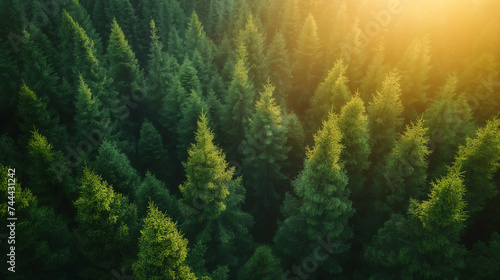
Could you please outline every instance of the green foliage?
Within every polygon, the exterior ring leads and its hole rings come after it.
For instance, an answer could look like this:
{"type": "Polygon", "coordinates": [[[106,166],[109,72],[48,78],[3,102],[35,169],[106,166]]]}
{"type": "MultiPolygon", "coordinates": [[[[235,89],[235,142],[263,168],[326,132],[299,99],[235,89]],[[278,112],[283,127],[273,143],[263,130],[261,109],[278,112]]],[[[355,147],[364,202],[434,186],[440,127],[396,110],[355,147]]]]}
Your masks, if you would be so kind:
{"type": "Polygon", "coordinates": [[[497,232],[493,232],[490,240],[488,245],[482,241],[478,241],[472,248],[468,255],[467,260],[467,266],[472,275],[471,279],[495,279],[500,271],[498,264],[500,261],[500,236],[497,232]]]}
{"type": "Polygon", "coordinates": [[[129,160],[126,155],[117,148],[115,143],[105,140],[100,146],[98,150],[98,155],[93,165],[98,173],[116,189],[120,193],[126,195],[134,193],[140,184],[140,178],[135,169],[131,165],[129,160]]]}
{"type": "Polygon", "coordinates": [[[238,256],[242,255],[241,251],[247,250],[250,246],[250,237],[248,233],[249,228],[252,224],[252,216],[240,210],[246,190],[241,186],[241,178],[233,179],[234,168],[229,168],[222,150],[213,143],[214,136],[208,127],[208,121],[203,113],[198,122],[198,128],[196,132],[195,142],[188,151],[189,156],[187,161],[184,165],[187,180],[179,187],[183,196],[180,202],[186,219],[182,225],[183,229],[192,241],[196,242],[200,241],[208,247],[206,260],[209,265],[213,265],[215,261],[233,266],[237,263],[236,244],[239,250],[238,256]]]}
{"type": "Polygon", "coordinates": [[[311,101],[311,107],[309,113],[311,119],[310,122],[311,131],[317,131],[321,125],[322,121],[327,117],[328,113],[332,111],[336,113],[339,113],[342,106],[346,104],[351,97],[348,85],[348,79],[346,76],[347,67],[342,60],[338,60],[330,71],[325,79],[317,88],[311,101]]]}
{"type": "Polygon", "coordinates": [[[488,199],[495,197],[499,193],[497,188],[492,180],[494,175],[500,169],[500,119],[493,119],[484,126],[476,131],[475,138],[468,138],[466,145],[460,147],[452,166],[459,169],[465,173],[464,178],[464,183],[467,190],[465,198],[468,204],[468,212],[473,213],[481,210],[488,199]]]}
{"type": "Polygon", "coordinates": [[[102,111],[100,100],[94,95],[92,93],[90,89],[84,80],[82,76],[80,76],[80,82],[78,87],[78,91],[75,102],[76,113],[74,117],[75,129],[77,133],[76,139],[79,140],[82,138],[84,133],[88,133],[94,131],[102,131],[102,123],[107,114],[108,116],[110,111],[102,111]]]}
{"type": "Polygon", "coordinates": [[[187,248],[188,240],[181,235],[170,217],[161,212],[153,203],[149,203],[148,214],[144,220],[144,224],[139,241],[139,252],[137,261],[133,265],[134,275],[139,279],[151,279],[155,280],[164,279],[178,279],[195,280],[197,278],[187,265],[184,263],[188,252],[187,248]]]}
{"type": "MultiPolygon", "coordinates": [[[[302,171],[292,184],[297,200],[289,195],[285,199],[282,211],[285,220],[279,224],[279,228],[274,239],[276,246],[286,257],[297,261],[301,261],[313,252],[318,245],[317,240],[322,239],[335,240],[337,245],[330,249],[332,254],[345,252],[351,247],[347,243],[353,236],[351,228],[348,224],[348,220],[354,215],[355,211],[349,198],[350,191],[347,187],[347,177],[340,161],[340,155],[343,148],[341,141],[342,137],[336,115],[330,114],[323,124],[322,129],[314,136],[315,142],[314,147],[309,151],[302,171]],[[301,245],[297,246],[299,239],[301,245]]],[[[332,273],[340,273],[342,269],[336,259],[330,258],[319,264],[320,269],[332,273]]]]}
{"type": "Polygon", "coordinates": [[[365,109],[364,103],[360,97],[356,95],[344,106],[342,107],[338,122],[342,135],[341,143],[344,147],[340,157],[345,164],[345,168],[349,179],[349,187],[354,197],[362,192],[364,183],[366,179],[363,174],[368,168],[370,164],[368,160],[368,157],[370,153],[369,141],[368,120],[365,109]]]}
{"type": "Polygon", "coordinates": [[[97,174],[85,166],[79,189],[79,197],[74,204],[77,210],[77,214],[75,219],[78,225],[75,232],[79,247],[84,258],[86,265],[80,267],[80,276],[86,279],[106,278],[109,277],[109,268],[114,267],[118,268],[130,266],[130,257],[134,252],[131,241],[132,233],[135,229],[137,225],[137,211],[135,205],[129,203],[127,198],[121,194],[114,191],[112,187],[97,174]]]}
{"type": "Polygon", "coordinates": [[[240,277],[237,279],[244,280],[266,280],[279,279],[282,275],[282,271],[280,267],[280,264],[278,259],[272,255],[271,249],[267,246],[264,245],[257,248],[253,255],[243,267],[240,273],[240,277]]]}
{"type": "Polygon", "coordinates": [[[141,128],[137,152],[137,157],[139,168],[143,174],[145,172],[148,170],[157,176],[163,178],[165,178],[168,173],[168,167],[166,164],[168,161],[167,155],[167,151],[163,147],[163,141],[161,136],[151,122],[145,120],[141,128]]]}
{"type": "Polygon", "coordinates": [[[272,42],[267,50],[266,63],[269,68],[269,79],[271,83],[276,86],[276,98],[279,104],[283,105],[286,104],[286,97],[285,93],[290,89],[291,85],[291,74],[290,65],[291,65],[289,52],[286,48],[286,42],[284,37],[282,33],[278,33],[274,35],[272,42]]]}
{"type": "Polygon", "coordinates": [[[372,97],[372,93],[380,90],[387,68],[385,57],[385,49],[382,44],[377,47],[374,57],[371,62],[367,67],[366,73],[361,82],[360,88],[360,92],[362,99],[368,102],[372,97]]]}
{"type": "Polygon", "coordinates": [[[165,183],[157,179],[151,172],[147,172],[144,179],[137,189],[135,193],[135,199],[134,201],[137,207],[138,211],[138,217],[141,218],[145,217],[147,213],[148,204],[150,201],[154,202],[158,209],[163,212],[168,214],[171,218],[177,221],[182,218],[181,214],[179,210],[178,203],[176,197],[170,193],[168,189],[166,188],[165,183]]]}
{"type": "Polygon", "coordinates": [[[396,73],[392,72],[387,74],[381,88],[381,90],[376,93],[373,100],[368,107],[368,113],[370,133],[371,151],[372,149],[371,157],[373,164],[377,162],[390,152],[392,146],[402,125],[403,121],[401,117],[403,110],[403,106],[400,99],[401,93],[401,88],[399,83],[400,77],[396,73]]]}

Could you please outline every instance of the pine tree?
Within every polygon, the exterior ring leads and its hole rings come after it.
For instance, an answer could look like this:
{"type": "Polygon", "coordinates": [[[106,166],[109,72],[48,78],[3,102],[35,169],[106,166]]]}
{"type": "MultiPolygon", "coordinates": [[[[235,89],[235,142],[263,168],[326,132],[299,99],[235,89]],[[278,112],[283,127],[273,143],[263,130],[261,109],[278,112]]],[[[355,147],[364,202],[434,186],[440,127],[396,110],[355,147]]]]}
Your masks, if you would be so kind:
{"type": "Polygon", "coordinates": [[[467,191],[465,195],[465,199],[468,204],[467,210],[472,214],[483,209],[485,202],[498,194],[498,190],[492,180],[495,173],[500,169],[500,119],[494,119],[488,122],[485,126],[477,130],[474,138],[468,138],[466,145],[460,146],[459,150],[452,165],[453,167],[465,172],[464,179],[464,184],[467,191]]]}
{"type": "Polygon", "coordinates": [[[283,171],[285,175],[289,178],[295,178],[299,173],[303,166],[304,159],[306,155],[305,142],[305,135],[303,125],[299,118],[296,114],[291,113],[283,115],[283,126],[286,128],[287,142],[285,146],[290,148],[289,153],[288,151],[286,166],[285,164],[283,171]]]}
{"type": "MultiPolygon", "coordinates": [[[[340,142],[342,137],[336,115],[330,114],[323,124],[322,129],[314,136],[315,142],[314,147],[309,151],[302,171],[292,184],[296,198],[291,195],[287,195],[282,210],[285,220],[279,223],[279,227],[274,239],[276,246],[288,259],[295,261],[301,261],[313,252],[318,245],[318,240],[334,240],[336,245],[328,249],[330,255],[348,251],[350,245],[346,243],[353,237],[352,230],[347,221],[356,213],[349,198],[350,191],[347,187],[348,179],[340,161],[340,155],[343,148],[340,142]]],[[[328,258],[319,264],[319,269],[332,273],[340,273],[342,269],[336,259],[328,258]]]]}
{"type": "Polygon", "coordinates": [[[460,234],[464,227],[464,222],[467,216],[465,210],[466,203],[463,199],[465,191],[461,175],[455,170],[451,169],[448,175],[432,183],[428,200],[421,202],[411,201],[407,217],[401,214],[393,214],[390,220],[380,229],[365,253],[365,258],[378,267],[373,279],[454,279],[458,274],[458,270],[464,268],[464,258],[466,251],[464,246],[459,244],[460,234]]]}
{"type": "Polygon", "coordinates": [[[399,63],[399,67],[402,73],[401,84],[402,94],[401,99],[406,109],[405,113],[410,115],[412,107],[418,113],[422,113],[427,100],[426,91],[429,87],[426,83],[428,78],[429,72],[431,68],[430,63],[430,40],[426,37],[415,39],[405,52],[399,63]]]}
{"type": "Polygon", "coordinates": [[[291,66],[289,53],[286,48],[286,42],[284,37],[282,33],[278,32],[275,35],[268,49],[266,58],[269,69],[269,78],[271,83],[276,86],[276,98],[279,104],[283,106],[285,105],[286,97],[285,92],[288,92],[291,86],[291,66]]]}
{"type": "Polygon", "coordinates": [[[143,122],[140,132],[139,143],[138,141],[137,157],[139,169],[143,175],[148,170],[160,178],[165,179],[169,173],[167,163],[168,162],[167,153],[163,146],[163,141],[161,136],[152,123],[147,120],[143,122]]]}
{"type": "Polygon", "coordinates": [[[298,4],[298,0],[287,0],[285,5],[281,22],[281,32],[283,32],[283,35],[286,40],[288,50],[295,51],[296,45],[298,41],[297,30],[299,30],[303,19],[300,12],[298,4]]]}
{"type": "Polygon", "coordinates": [[[264,232],[264,230],[274,223],[273,216],[279,209],[283,184],[287,178],[283,172],[284,161],[287,159],[287,155],[289,148],[285,146],[287,141],[286,130],[282,123],[281,108],[277,105],[273,96],[274,86],[268,84],[260,95],[260,99],[257,101],[255,110],[250,120],[249,125],[245,130],[245,139],[242,146],[243,157],[244,185],[248,192],[252,194],[252,197],[247,199],[252,209],[257,222],[255,228],[257,232],[264,232]]]}
{"type": "Polygon", "coordinates": [[[457,76],[453,75],[447,78],[446,84],[437,92],[436,98],[425,111],[424,117],[431,136],[432,153],[430,158],[431,176],[435,178],[446,173],[446,168],[453,159],[460,145],[465,144],[466,137],[472,136],[476,128],[472,118],[472,113],[464,95],[458,95],[457,90],[458,80],[457,76]]]}
{"type": "Polygon", "coordinates": [[[264,41],[265,39],[254,24],[253,16],[254,15],[250,14],[243,30],[241,30],[238,39],[238,44],[242,44],[246,47],[248,54],[248,75],[250,79],[257,89],[262,89],[265,85],[268,78],[268,68],[264,55],[264,41]]]}
{"type": "Polygon", "coordinates": [[[186,92],[196,91],[197,93],[201,95],[202,93],[202,87],[200,81],[198,77],[198,73],[192,62],[189,58],[186,57],[180,67],[179,72],[179,77],[182,86],[186,92]]]}
{"type": "Polygon", "coordinates": [[[364,103],[359,95],[355,95],[341,110],[341,113],[339,117],[339,125],[342,135],[341,143],[344,147],[340,157],[345,163],[345,167],[349,180],[349,187],[354,197],[360,195],[363,189],[363,185],[366,179],[364,173],[368,168],[370,164],[368,160],[368,157],[370,153],[369,140],[368,120],[365,109],[364,103]]]}
{"type": "MultiPolygon", "coordinates": [[[[100,100],[93,94],[81,75],[80,80],[77,96],[75,102],[76,113],[74,117],[75,129],[74,131],[77,133],[76,138],[78,142],[85,134],[91,133],[94,131],[98,131],[102,133],[102,123],[107,116],[109,119],[109,111],[102,111],[100,100]]],[[[110,135],[102,135],[103,138],[110,135]]]]}
{"type": "Polygon", "coordinates": [[[173,220],[178,221],[182,218],[182,216],[179,210],[178,203],[176,197],[172,194],[170,192],[165,185],[165,183],[159,180],[150,172],[146,172],[145,178],[144,179],[137,189],[135,193],[135,198],[134,202],[137,207],[138,217],[142,219],[142,218],[146,217],[148,207],[148,203],[151,201],[154,202],[158,209],[163,212],[168,214],[173,220]]]}
{"type": "Polygon", "coordinates": [[[428,129],[423,126],[423,122],[420,118],[418,121],[407,126],[406,131],[402,134],[400,139],[396,141],[393,149],[387,157],[383,171],[383,177],[376,183],[375,187],[380,189],[378,190],[382,198],[387,198],[387,202],[391,205],[394,212],[405,213],[411,198],[418,199],[422,196],[426,182],[427,176],[428,156],[430,152],[428,145],[429,140],[428,129]]]}
{"type": "Polygon", "coordinates": [[[27,182],[34,194],[38,196],[40,204],[49,206],[63,213],[72,214],[73,210],[70,204],[74,199],[75,190],[74,183],[65,159],[61,151],[55,150],[46,137],[41,134],[35,129],[28,144],[28,158],[30,162],[30,166],[27,170],[28,178],[27,182]]]}
{"type": "Polygon", "coordinates": [[[129,160],[126,155],[117,148],[115,143],[105,140],[100,146],[98,150],[98,155],[96,159],[93,163],[93,165],[98,173],[115,188],[117,192],[126,195],[134,193],[140,184],[140,178],[135,169],[131,165],[129,160]]]}
{"type": "Polygon", "coordinates": [[[177,151],[178,159],[183,162],[188,156],[188,149],[194,141],[195,137],[195,133],[197,126],[197,122],[201,113],[210,111],[206,103],[202,97],[196,91],[192,91],[185,101],[181,105],[181,112],[182,116],[177,125],[177,151]]]}
{"type": "Polygon", "coordinates": [[[235,63],[230,85],[224,101],[224,120],[225,118],[224,129],[227,135],[226,136],[227,142],[228,152],[231,158],[236,152],[237,148],[243,140],[244,134],[244,127],[247,126],[248,120],[250,116],[255,97],[254,87],[251,81],[248,77],[247,58],[246,48],[242,45],[240,45],[238,51],[239,56],[236,65],[235,63]]]}
{"type": "Polygon", "coordinates": [[[467,267],[471,274],[469,279],[495,279],[500,271],[500,269],[497,264],[500,262],[500,257],[498,253],[500,250],[500,236],[497,232],[493,232],[490,240],[487,245],[482,241],[478,241],[472,248],[472,250],[468,252],[467,261],[467,267]]]}
{"type": "Polygon", "coordinates": [[[361,79],[363,76],[364,71],[364,67],[367,57],[365,46],[362,36],[362,32],[363,32],[360,28],[360,24],[357,18],[350,28],[342,45],[342,58],[349,66],[346,74],[348,78],[351,83],[351,90],[355,91],[359,90],[361,79]]]}
{"type": "Polygon", "coordinates": [[[371,101],[373,95],[371,94],[374,92],[380,91],[383,80],[388,67],[385,64],[385,54],[384,56],[385,49],[382,44],[377,47],[375,54],[371,62],[367,67],[366,73],[362,79],[360,88],[360,92],[362,99],[366,102],[371,101]]]}
{"type": "Polygon", "coordinates": [[[238,261],[238,256],[243,256],[251,246],[250,237],[248,231],[252,224],[252,216],[240,210],[241,205],[244,200],[245,190],[241,185],[241,178],[233,179],[234,167],[229,168],[222,150],[213,144],[214,135],[208,127],[208,121],[203,113],[198,123],[195,142],[189,150],[189,156],[184,165],[187,180],[179,187],[183,196],[180,201],[186,219],[182,225],[183,229],[193,242],[201,242],[207,246],[206,260],[208,265],[213,267],[215,263],[222,263],[233,267],[238,261]],[[238,246],[239,253],[236,255],[236,246],[238,246]]]}
{"type": "Polygon", "coordinates": [[[310,123],[311,131],[316,132],[320,127],[322,122],[331,111],[339,113],[342,106],[346,104],[351,97],[348,85],[349,80],[346,76],[347,67],[342,60],[338,60],[330,71],[325,79],[317,88],[311,101],[311,107],[308,114],[310,118],[310,123]]]}
{"type": "Polygon", "coordinates": [[[399,130],[403,123],[403,119],[401,117],[403,110],[403,106],[400,99],[401,93],[401,88],[399,82],[400,78],[396,73],[392,72],[387,74],[382,85],[381,90],[376,93],[373,100],[368,107],[368,112],[371,146],[372,153],[371,154],[370,161],[375,164],[381,160],[385,155],[389,153],[397,136],[399,130]]]}
{"type": "Polygon", "coordinates": [[[267,246],[263,245],[263,246],[258,247],[252,256],[243,267],[240,274],[239,280],[271,280],[278,279],[282,277],[282,271],[280,267],[280,264],[278,259],[272,255],[271,249],[267,246]]]}
{"type": "Polygon", "coordinates": [[[182,114],[183,104],[189,96],[182,86],[182,85],[178,76],[172,76],[172,82],[168,86],[167,94],[163,95],[162,100],[162,105],[160,113],[161,119],[160,119],[164,129],[172,136],[167,140],[171,141],[177,138],[177,129],[179,122],[182,118],[182,114]]]}
{"type": "Polygon", "coordinates": [[[113,19],[107,52],[110,67],[109,74],[113,80],[112,85],[120,96],[129,95],[135,90],[142,86],[143,75],[139,68],[138,62],[133,52],[120,27],[115,19],[113,19]]]}
{"type": "Polygon", "coordinates": [[[178,279],[195,280],[197,278],[191,270],[185,263],[185,260],[188,252],[187,248],[188,240],[184,238],[178,231],[175,225],[169,217],[163,213],[151,202],[148,208],[148,215],[144,220],[144,224],[139,241],[139,252],[137,261],[133,265],[134,275],[140,280],[150,279],[154,280],[165,279],[178,279]]]}
{"type": "Polygon", "coordinates": [[[103,38],[108,38],[110,33],[108,27],[114,19],[119,25],[125,36],[128,40],[130,47],[136,52],[140,51],[139,37],[137,27],[138,29],[138,18],[136,17],[134,8],[129,0],[110,0],[112,1],[107,1],[105,9],[107,21],[108,22],[105,27],[106,34],[103,38]]]}
{"type": "Polygon", "coordinates": [[[309,104],[308,100],[312,94],[312,89],[314,89],[321,78],[321,47],[317,32],[317,26],[314,17],[310,14],[307,18],[302,28],[295,53],[294,63],[292,65],[292,74],[293,94],[290,98],[292,107],[300,114],[305,111],[309,104]]]}

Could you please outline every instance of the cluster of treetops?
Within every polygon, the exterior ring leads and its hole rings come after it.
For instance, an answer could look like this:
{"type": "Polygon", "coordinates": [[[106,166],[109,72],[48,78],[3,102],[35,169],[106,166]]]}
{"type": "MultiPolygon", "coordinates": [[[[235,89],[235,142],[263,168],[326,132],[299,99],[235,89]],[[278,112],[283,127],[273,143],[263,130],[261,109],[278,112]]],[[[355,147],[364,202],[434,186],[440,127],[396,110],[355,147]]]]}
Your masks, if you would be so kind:
{"type": "MultiPolygon", "coordinates": [[[[67,0],[37,1],[0,0],[0,108],[2,123],[0,142],[0,219],[6,221],[8,168],[16,169],[16,273],[1,269],[6,279],[124,279],[198,279],[461,279],[496,279],[500,273],[500,122],[499,33],[499,1],[396,1],[390,10],[386,1],[282,0],[191,0],[67,0]],[[325,239],[334,244],[319,257],[314,254],[325,239]]],[[[7,252],[8,244],[2,240],[2,252],[7,252]]]]}

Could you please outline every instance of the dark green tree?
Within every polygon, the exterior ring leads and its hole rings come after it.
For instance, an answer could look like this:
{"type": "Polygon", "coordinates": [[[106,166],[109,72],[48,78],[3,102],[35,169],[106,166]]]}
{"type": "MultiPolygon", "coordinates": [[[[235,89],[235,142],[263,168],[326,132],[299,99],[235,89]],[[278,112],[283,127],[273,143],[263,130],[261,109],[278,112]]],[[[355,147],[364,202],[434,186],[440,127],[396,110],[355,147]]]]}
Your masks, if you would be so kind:
{"type": "Polygon", "coordinates": [[[137,189],[135,193],[135,198],[134,202],[137,207],[138,215],[139,218],[143,218],[146,217],[148,207],[148,203],[151,201],[155,203],[160,211],[166,213],[176,221],[180,221],[182,217],[178,206],[177,199],[174,195],[170,193],[169,189],[165,185],[165,183],[159,180],[150,172],[146,172],[145,178],[144,179],[137,189]]]}
{"type": "Polygon", "coordinates": [[[143,122],[140,132],[137,153],[137,157],[139,169],[143,175],[148,170],[160,178],[167,178],[168,170],[167,161],[168,163],[167,150],[163,146],[163,141],[161,136],[152,123],[147,120],[143,122]]]}
{"type": "Polygon", "coordinates": [[[291,85],[291,65],[289,52],[286,48],[286,42],[284,37],[282,33],[278,31],[274,36],[272,41],[267,50],[266,63],[269,68],[269,79],[272,84],[276,86],[276,93],[275,95],[278,102],[281,106],[285,105],[286,96],[285,93],[290,89],[291,85]]]}
{"type": "Polygon", "coordinates": [[[478,241],[472,248],[472,250],[468,252],[467,260],[467,268],[471,274],[469,279],[495,279],[500,271],[498,264],[500,261],[500,257],[498,253],[500,250],[500,236],[497,232],[493,232],[489,241],[487,245],[484,241],[478,241]]]}

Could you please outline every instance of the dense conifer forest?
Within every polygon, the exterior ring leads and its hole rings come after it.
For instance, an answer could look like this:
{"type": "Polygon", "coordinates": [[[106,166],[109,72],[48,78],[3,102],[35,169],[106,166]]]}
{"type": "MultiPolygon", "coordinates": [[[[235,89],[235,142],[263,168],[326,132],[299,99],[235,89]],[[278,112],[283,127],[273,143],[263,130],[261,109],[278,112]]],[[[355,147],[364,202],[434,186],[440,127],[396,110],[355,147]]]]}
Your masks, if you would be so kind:
{"type": "Polygon", "coordinates": [[[500,261],[500,0],[199,0],[0,0],[0,219],[1,279],[225,280],[430,279],[500,279],[500,261]]]}

